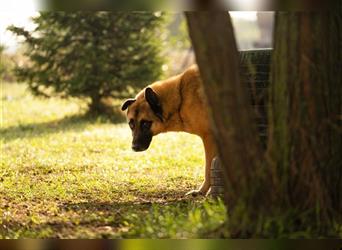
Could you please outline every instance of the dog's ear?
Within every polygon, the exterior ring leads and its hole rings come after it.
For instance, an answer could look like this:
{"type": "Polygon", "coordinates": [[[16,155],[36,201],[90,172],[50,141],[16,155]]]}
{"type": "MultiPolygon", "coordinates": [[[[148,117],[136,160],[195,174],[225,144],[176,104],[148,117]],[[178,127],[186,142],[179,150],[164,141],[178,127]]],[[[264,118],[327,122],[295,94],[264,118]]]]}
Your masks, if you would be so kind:
{"type": "Polygon", "coordinates": [[[123,111],[124,111],[132,104],[137,100],[133,99],[128,99],[122,104],[121,109],[123,111]]]}
{"type": "Polygon", "coordinates": [[[152,88],[148,87],[145,90],[145,98],[148,103],[150,106],[155,115],[162,121],[163,121],[163,112],[161,104],[159,100],[159,99],[158,95],[154,92],[152,88]]]}

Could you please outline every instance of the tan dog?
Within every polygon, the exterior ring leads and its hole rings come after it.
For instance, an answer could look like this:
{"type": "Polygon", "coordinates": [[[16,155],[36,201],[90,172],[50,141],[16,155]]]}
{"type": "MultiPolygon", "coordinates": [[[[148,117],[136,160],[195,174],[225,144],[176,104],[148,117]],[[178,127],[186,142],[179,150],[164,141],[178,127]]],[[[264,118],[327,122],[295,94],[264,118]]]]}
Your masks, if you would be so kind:
{"type": "Polygon", "coordinates": [[[143,151],[147,149],[152,141],[152,137],[160,133],[171,131],[183,131],[200,136],[204,144],[206,161],[205,170],[205,180],[199,189],[191,191],[186,194],[194,195],[201,194],[205,195],[210,187],[210,168],[212,160],[216,154],[215,146],[208,118],[207,106],[202,92],[200,75],[197,66],[192,66],[181,74],[163,81],[156,82],[150,85],[138,93],[135,99],[129,99],[124,102],[122,106],[123,111],[127,109],[127,119],[133,135],[132,148],[135,151],[143,151]]]}

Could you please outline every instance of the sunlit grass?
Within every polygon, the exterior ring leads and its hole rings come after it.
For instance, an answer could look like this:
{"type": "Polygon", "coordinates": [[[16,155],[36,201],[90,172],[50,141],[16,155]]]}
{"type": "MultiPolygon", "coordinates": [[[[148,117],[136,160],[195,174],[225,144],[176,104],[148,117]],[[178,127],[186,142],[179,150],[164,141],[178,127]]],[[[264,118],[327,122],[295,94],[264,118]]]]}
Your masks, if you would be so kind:
{"type": "Polygon", "coordinates": [[[203,179],[204,154],[200,139],[192,135],[181,133],[164,134],[154,138],[150,149],[141,153],[132,152],[130,148],[131,136],[128,126],[123,123],[113,123],[108,120],[88,118],[84,115],[86,104],[78,99],[63,100],[55,98],[43,99],[31,96],[26,90],[25,85],[13,84],[1,84],[1,155],[0,178],[0,238],[37,237],[166,237],[205,237],[206,233],[221,225],[225,219],[225,212],[222,204],[204,202],[203,198],[196,199],[183,196],[186,192],[197,187],[203,179]],[[152,230],[147,229],[155,216],[158,220],[152,230]],[[161,221],[179,218],[177,223],[165,223],[161,221]],[[209,216],[211,212],[215,210],[215,215],[209,216]]]}

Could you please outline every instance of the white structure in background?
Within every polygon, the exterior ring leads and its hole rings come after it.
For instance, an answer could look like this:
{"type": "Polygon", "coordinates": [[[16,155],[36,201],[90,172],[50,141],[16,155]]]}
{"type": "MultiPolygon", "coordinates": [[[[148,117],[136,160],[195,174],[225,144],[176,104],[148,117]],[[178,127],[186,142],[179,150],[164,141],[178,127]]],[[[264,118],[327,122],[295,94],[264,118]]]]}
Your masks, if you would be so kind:
{"type": "Polygon", "coordinates": [[[274,18],[274,12],[258,12],[257,15],[257,23],[259,28],[260,34],[260,38],[259,40],[255,42],[254,46],[258,48],[268,48],[273,47],[273,38],[274,18]]]}
{"type": "Polygon", "coordinates": [[[272,47],[273,31],[274,16],[274,12],[259,12],[251,11],[249,12],[230,12],[232,19],[233,24],[238,47],[241,50],[260,48],[268,48],[272,47]]]}

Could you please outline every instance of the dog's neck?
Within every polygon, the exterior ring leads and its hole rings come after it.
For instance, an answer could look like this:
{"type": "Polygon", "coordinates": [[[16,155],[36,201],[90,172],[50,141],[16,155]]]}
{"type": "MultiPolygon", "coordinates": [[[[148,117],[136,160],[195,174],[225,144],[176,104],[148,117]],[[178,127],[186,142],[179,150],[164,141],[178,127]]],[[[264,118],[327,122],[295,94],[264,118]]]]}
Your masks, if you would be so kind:
{"type": "Polygon", "coordinates": [[[163,111],[164,123],[164,132],[170,132],[172,131],[177,132],[182,131],[186,131],[186,117],[182,117],[183,99],[183,89],[182,74],[169,80],[155,84],[153,87],[161,98],[163,100],[162,107],[166,107],[163,111]],[[165,88],[165,85],[171,85],[167,88],[165,88]],[[166,89],[168,91],[162,91],[166,89]]]}

